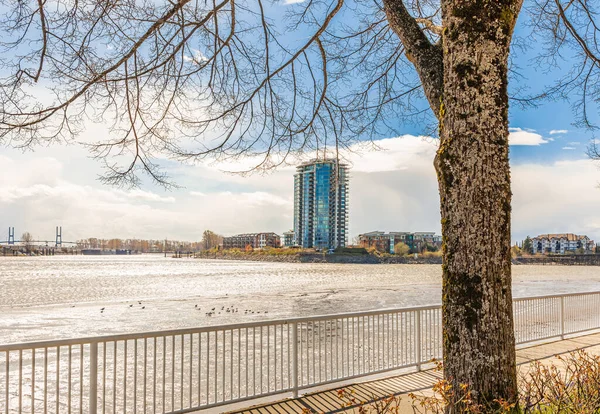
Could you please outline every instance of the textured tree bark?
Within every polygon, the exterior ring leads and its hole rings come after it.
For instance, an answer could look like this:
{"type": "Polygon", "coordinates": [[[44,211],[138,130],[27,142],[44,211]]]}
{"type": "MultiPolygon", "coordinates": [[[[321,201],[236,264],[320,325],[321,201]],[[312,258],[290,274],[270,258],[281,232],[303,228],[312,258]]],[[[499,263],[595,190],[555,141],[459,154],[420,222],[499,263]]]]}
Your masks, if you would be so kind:
{"type": "MultiPolygon", "coordinates": [[[[522,2],[513,0],[442,0],[443,26],[443,96],[439,114],[440,128],[440,146],[436,159],[441,206],[443,245],[443,291],[444,375],[456,391],[463,384],[469,384],[477,402],[493,406],[495,399],[516,400],[517,392],[511,285],[511,195],[508,150],[508,124],[507,65],[511,35],[522,2]]],[[[447,408],[450,413],[461,411],[457,404],[447,408]]]]}
{"type": "Polygon", "coordinates": [[[422,82],[424,92],[439,121],[440,145],[435,162],[439,185],[443,242],[443,292],[444,376],[453,386],[455,399],[446,410],[450,413],[462,412],[458,399],[462,384],[468,384],[476,403],[494,407],[497,398],[514,403],[517,398],[516,369],[511,286],[511,196],[508,151],[508,123],[507,64],[510,42],[522,0],[441,0],[443,33],[439,44],[431,44],[405,6],[403,0],[382,0],[390,26],[399,37],[422,82]]]}

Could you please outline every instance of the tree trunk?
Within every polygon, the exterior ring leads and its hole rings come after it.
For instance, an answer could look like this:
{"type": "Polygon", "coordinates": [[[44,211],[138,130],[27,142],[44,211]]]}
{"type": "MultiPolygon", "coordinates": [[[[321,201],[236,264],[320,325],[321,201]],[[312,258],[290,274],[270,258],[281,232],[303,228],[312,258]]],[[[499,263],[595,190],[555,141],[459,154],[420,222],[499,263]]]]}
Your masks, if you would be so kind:
{"type": "MultiPolygon", "coordinates": [[[[521,3],[514,0],[442,0],[443,26],[443,95],[440,110],[440,146],[436,159],[441,205],[443,244],[443,299],[444,376],[453,386],[455,393],[459,394],[460,384],[469,384],[476,402],[494,406],[494,399],[516,400],[517,392],[511,285],[511,196],[508,151],[508,124],[507,61],[511,36],[521,3]]],[[[452,413],[459,411],[460,407],[452,404],[447,410],[452,413]]]]}

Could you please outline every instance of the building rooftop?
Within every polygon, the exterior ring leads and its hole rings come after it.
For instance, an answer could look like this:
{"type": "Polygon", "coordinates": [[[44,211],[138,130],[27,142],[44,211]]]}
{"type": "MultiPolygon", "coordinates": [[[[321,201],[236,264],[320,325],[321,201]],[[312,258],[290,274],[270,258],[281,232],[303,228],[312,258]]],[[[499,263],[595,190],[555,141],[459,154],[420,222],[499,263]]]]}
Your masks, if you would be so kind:
{"type": "Polygon", "coordinates": [[[255,233],[248,233],[240,234],[229,236],[225,236],[225,238],[238,237],[254,237],[261,234],[273,235],[277,235],[277,233],[271,232],[257,232],[255,233]]]}
{"type": "Polygon", "coordinates": [[[370,231],[372,232],[368,232],[360,234],[360,235],[365,236],[373,236],[394,235],[407,235],[411,234],[416,235],[434,235],[435,237],[435,232],[397,232],[391,231],[387,233],[383,231],[370,231]]]}
{"type": "Polygon", "coordinates": [[[302,163],[297,166],[297,168],[300,168],[316,164],[334,164],[338,163],[341,168],[349,166],[345,163],[341,162],[340,163],[338,159],[334,158],[326,158],[320,159],[316,158],[309,161],[302,163]]]}
{"type": "Polygon", "coordinates": [[[536,236],[535,239],[566,239],[569,241],[576,241],[584,239],[588,237],[584,235],[578,235],[571,233],[564,233],[560,234],[544,234],[536,236]]]}

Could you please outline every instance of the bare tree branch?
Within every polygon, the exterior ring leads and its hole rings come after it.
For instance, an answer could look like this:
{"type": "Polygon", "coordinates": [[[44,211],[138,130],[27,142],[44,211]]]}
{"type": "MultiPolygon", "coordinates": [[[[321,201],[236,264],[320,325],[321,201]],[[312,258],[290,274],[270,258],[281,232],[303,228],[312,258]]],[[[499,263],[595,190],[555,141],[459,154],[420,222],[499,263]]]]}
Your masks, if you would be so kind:
{"type": "MultiPolygon", "coordinates": [[[[379,137],[399,134],[406,123],[415,123],[434,132],[442,95],[442,26],[439,0],[312,0],[292,5],[272,4],[259,0],[212,0],[208,2],[185,0],[167,3],[146,0],[114,2],[79,0],[73,4],[60,0],[51,8],[42,0],[29,0],[6,4],[0,28],[5,34],[0,41],[0,144],[23,148],[55,142],[82,142],[105,167],[104,181],[116,185],[138,185],[140,173],[166,186],[170,181],[160,168],[162,157],[186,161],[237,159],[248,155],[256,157],[258,169],[269,169],[293,161],[299,152],[324,153],[379,137]],[[108,137],[91,140],[82,133],[95,124],[107,127],[108,137]]],[[[522,91],[511,99],[522,106],[535,105],[541,100],[579,97],[574,107],[582,126],[594,127],[589,114],[598,108],[599,85],[597,12],[594,4],[584,0],[533,0],[531,21],[536,33],[547,33],[547,52],[538,58],[539,66],[559,65],[563,48],[579,51],[570,72],[547,89],[528,96],[522,91]]]]}
{"type": "Polygon", "coordinates": [[[438,116],[440,107],[443,88],[443,74],[442,51],[441,47],[437,44],[432,44],[417,23],[428,21],[427,19],[421,19],[418,21],[409,14],[404,4],[403,0],[383,0],[390,25],[400,38],[406,49],[408,59],[414,64],[419,75],[425,91],[425,94],[434,113],[438,116]]]}
{"type": "Polygon", "coordinates": [[[420,24],[423,24],[425,28],[433,33],[438,36],[442,36],[443,32],[443,27],[439,25],[436,25],[432,20],[425,18],[415,18],[415,21],[420,24]]]}

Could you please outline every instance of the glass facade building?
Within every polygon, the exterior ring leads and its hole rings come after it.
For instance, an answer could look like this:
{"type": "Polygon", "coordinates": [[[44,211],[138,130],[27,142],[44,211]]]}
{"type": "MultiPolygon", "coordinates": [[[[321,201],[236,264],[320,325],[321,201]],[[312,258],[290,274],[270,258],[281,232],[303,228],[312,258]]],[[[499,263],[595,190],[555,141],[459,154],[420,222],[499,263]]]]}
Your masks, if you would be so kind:
{"type": "Polygon", "coordinates": [[[326,159],[322,160],[315,160],[298,166],[294,179],[294,240],[296,244],[306,248],[333,249],[339,247],[345,247],[347,243],[348,216],[347,211],[348,189],[348,168],[346,164],[339,163],[334,159],[326,159]]]}

